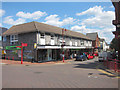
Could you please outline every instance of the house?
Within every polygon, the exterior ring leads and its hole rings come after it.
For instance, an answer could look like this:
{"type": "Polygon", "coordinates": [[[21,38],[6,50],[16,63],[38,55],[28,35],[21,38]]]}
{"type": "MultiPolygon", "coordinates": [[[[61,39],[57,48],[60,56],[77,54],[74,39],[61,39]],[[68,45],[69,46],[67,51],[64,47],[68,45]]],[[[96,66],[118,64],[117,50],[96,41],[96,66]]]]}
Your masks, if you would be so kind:
{"type": "Polygon", "coordinates": [[[92,45],[94,48],[94,50],[92,51],[97,52],[98,52],[100,47],[100,41],[98,35],[98,33],[96,32],[94,33],[87,33],[86,36],[90,38],[91,40],[92,38],[92,45]]]}
{"type": "Polygon", "coordinates": [[[76,32],[70,30],[64,31],[64,36],[62,33],[62,28],[46,24],[33,21],[33,22],[26,23],[13,26],[5,32],[3,34],[3,38],[5,39],[3,43],[3,46],[6,51],[6,57],[9,57],[10,59],[13,57],[15,58],[13,59],[19,60],[21,56],[21,50],[18,48],[15,47],[21,45],[21,43],[27,43],[28,45],[28,46],[23,48],[24,60],[30,60],[34,58],[35,61],[39,61],[40,62],[44,61],[57,60],[61,59],[62,47],[64,41],[64,46],[63,48],[65,52],[64,54],[66,59],[71,57],[69,56],[75,53],[79,54],[81,52],[86,51],[90,51],[92,47],[92,40],[85,35],[80,33],[76,32]]]}
{"type": "Polygon", "coordinates": [[[109,45],[106,43],[105,39],[99,38],[100,42],[100,50],[103,51],[107,51],[109,49],[109,45]]]}

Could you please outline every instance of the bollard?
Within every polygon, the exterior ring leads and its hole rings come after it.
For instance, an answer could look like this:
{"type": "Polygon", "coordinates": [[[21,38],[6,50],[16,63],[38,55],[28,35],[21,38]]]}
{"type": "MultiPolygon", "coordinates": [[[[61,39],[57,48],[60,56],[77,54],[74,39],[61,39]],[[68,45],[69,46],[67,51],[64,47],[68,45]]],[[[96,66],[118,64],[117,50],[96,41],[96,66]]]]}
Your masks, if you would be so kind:
{"type": "Polygon", "coordinates": [[[116,66],[117,67],[116,62],[115,61],[114,66],[115,73],[117,70],[116,66]]]}
{"type": "Polygon", "coordinates": [[[109,69],[111,69],[111,61],[109,61],[109,69]]]}
{"type": "Polygon", "coordinates": [[[108,56],[107,59],[107,68],[109,68],[108,56]]]}
{"type": "Polygon", "coordinates": [[[114,67],[115,73],[117,70],[117,65],[116,60],[115,58],[114,67]]]}
{"type": "Polygon", "coordinates": [[[9,61],[9,57],[8,55],[8,59],[9,61]]]}
{"type": "Polygon", "coordinates": [[[112,60],[112,64],[111,68],[114,69],[114,62],[112,60]]]}
{"type": "Polygon", "coordinates": [[[118,63],[118,72],[120,72],[120,63],[118,63]]]}
{"type": "Polygon", "coordinates": [[[105,60],[103,56],[104,65],[105,67],[105,60]]]}
{"type": "Polygon", "coordinates": [[[13,62],[14,60],[14,55],[12,58],[13,62]]]}
{"type": "Polygon", "coordinates": [[[64,61],[64,55],[63,57],[63,63],[64,61]]]}
{"type": "Polygon", "coordinates": [[[6,61],[6,57],[5,55],[5,59],[6,61]]]}

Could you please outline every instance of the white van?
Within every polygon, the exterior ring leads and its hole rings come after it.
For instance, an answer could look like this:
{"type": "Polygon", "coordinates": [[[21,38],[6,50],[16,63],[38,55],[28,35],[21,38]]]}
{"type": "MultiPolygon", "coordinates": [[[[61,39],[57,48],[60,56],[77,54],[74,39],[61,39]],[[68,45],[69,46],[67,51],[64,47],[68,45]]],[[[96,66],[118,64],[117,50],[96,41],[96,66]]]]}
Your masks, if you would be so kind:
{"type": "Polygon", "coordinates": [[[108,58],[112,58],[112,56],[111,52],[100,52],[98,56],[98,58],[99,62],[105,60],[107,60],[107,56],[108,58]]]}

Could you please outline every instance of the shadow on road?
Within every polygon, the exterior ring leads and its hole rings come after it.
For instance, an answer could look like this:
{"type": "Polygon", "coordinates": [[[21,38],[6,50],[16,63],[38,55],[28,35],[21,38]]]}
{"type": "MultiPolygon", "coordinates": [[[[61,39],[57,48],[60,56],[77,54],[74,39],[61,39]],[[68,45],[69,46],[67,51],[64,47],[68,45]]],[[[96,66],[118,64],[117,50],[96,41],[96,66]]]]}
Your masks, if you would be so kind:
{"type": "Polygon", "coordinates": [[[96,68],[99,64],[99,62],[97,61],[93,62],[86,63],[80,64],[82,63],[78,64],[73,64],[75,65],[74,68],[79,68],[92,69],[96,69],[96,68]]]}
{"type": "MultiPolygon", "coordinates": [[[[82,62],[84,63],[74,64],[74,67],[72,68],[77,68],[90,69],[99,69],[103,70],[108,73],[111,73],[113,75],[109,75],[104,73],[99,73],[99,75],[104,76],[110,77],[111,78],[115,78],[117,76],[113,74],[115,73],[112,73],[108,71],[107,72],[105,68],[102,64],[104,63],[97,61],[93,61],[95,62],[90,62],[86,63],[82,62]]],[[[92,75],[94,73],[88,73],[88,75],[92,75]]]]}

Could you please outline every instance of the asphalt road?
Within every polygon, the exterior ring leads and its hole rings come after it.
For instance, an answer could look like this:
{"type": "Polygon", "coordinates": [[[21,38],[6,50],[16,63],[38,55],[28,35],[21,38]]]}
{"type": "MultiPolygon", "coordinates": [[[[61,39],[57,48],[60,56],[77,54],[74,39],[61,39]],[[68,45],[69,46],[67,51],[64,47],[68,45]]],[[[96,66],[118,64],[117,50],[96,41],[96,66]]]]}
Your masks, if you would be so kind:
{"type": "Polygon", "coordinates": [[[97,70],[96,68],[98,65],[97,59],[93,59],[95,60],[91,60],[82,62],[78,61],[79,62],[69,61],[69,62],[65,64],[61,63],[57,64],[53,64],[35,65],[28,65],[30,66],[24,65],[2,65],[2,87],[5,88],[118,88],[118,79],[114,77],[111,77],[97,70]]]}

